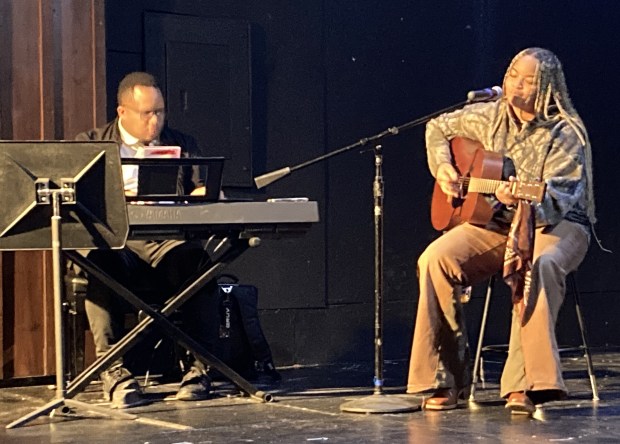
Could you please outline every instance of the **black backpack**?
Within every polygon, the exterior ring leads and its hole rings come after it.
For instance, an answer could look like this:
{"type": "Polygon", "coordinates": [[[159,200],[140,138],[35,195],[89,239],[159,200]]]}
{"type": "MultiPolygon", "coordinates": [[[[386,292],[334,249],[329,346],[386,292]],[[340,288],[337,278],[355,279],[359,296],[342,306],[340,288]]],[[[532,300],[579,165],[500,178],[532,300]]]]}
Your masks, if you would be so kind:
{"type": "MultiPolygon", "coordinates": [[[[209,338],[210,347],[213,354],[246,379],[255,380],[261,377],[268,377],[273,383],[281,379],[274,365],[271,350],[262,330],[258,313],[258,290],[255,286],[238,284],[238,279],[231,275],[222,275],[218,280],[217,310],[214,321],[219,326],[216,338],[209,338]],[[232,282],[222,282],[226,280],[232,282]]],[[[211,369],[209,374],[218,373],[211,369]]]]}

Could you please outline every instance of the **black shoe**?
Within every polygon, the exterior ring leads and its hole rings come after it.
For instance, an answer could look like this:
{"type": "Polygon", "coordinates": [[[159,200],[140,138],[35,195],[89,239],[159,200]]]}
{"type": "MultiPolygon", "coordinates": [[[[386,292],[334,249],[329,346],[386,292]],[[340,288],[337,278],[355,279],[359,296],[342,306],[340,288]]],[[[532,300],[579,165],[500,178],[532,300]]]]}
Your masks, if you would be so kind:
{"type": "Polygon", "coordinates": [[[274,363],[270,360],[267,361],[259,362],[256,363],[256,368],[258,375],[259,379],[267,379],[266,383],[267,382],[275,383],[279,383],[282,378],[280,374],[276,369],[274,363]]]}
{"type": "Polygon", "coordinates": [[[125,368],[121,366],[117,366],[101,373],[100,378],[103,383],[104,396],[111,403],[110,407],[122,409],[136,406],[144,404],[146,401],[143,397],[142,391],[138,383],[130,372],[125,368]]]}
{"type": "Polygon", "coordinates": [[[192,366],[189,371],[184,376],[181,382],[181,385],[176,395],[176,400],[189,401],[203,400],[209,398],[211,387],[211,378],[202,371],[192,366]]]}

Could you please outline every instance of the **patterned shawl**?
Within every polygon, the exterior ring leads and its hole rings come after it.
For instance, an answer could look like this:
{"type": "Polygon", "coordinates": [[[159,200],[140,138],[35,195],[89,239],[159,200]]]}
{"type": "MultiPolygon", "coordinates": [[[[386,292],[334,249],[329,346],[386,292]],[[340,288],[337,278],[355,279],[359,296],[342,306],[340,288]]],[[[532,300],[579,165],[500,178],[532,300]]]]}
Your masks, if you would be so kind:
{"type": "Polygon", "coordinates": [[[530,317],[526,315],[528,304],[531,280],[531,273],[534,245],[535,223],[535,212],[532,204],[523,200],[519,200],[517,209],[510,228],[508,236],[504,259],[503,276],[505,281],[511,289],[512,293],[512,301],[520,315],[522,327],[530,317]]]}

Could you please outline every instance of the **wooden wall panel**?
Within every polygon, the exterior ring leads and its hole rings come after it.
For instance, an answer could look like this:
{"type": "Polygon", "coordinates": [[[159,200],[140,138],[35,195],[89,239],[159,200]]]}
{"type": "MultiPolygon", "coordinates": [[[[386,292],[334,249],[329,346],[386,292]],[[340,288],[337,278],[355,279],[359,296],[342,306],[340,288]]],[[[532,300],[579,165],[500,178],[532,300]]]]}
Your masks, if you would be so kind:
{"type": "Polygon", "coordinates": [[[103,1],[79,1],[64,0],[57,14],[61,24],[58,39],[60,43],[59,57],[60,79],[58,91],[62,93],[62,134],[63,138],[72,139],[79,133],[105,122],[106,95],[105,86],[105,58],[104,7],[103,1]]]}
{"type": "MultiPolygon", "coordinates": [[[[5,349],[4,345],[8,338],[5,333],[5,326],[7,326],[7,323],[5,323],[5,317],[4,296],[4,291],[3,287],[6,280],[0,279],[0,349],[2,352],[0,355],[0,380],[4,379],[5,369],[5,355],[8,359],[8,354],[5,349]]],[[[0,277],[3,273],[5,260],[2,253],[0,253],[0,277]]]]}
{"type": "Polygon", "coordinates": [[[41,252],[15,252],[12,272],[14,273],[12,291],[6,296],[14,298],[13,306],[14,310],[13,360],[13,377],[47,374],[52,374],[54,369],[54,343],[53,304],[52,291],[47,282],[48,278],[51,273],[49,255],[41,252]]]}
{"type": "MultiPolygon", "coordinates": [[[[72,139],[78,132],[105,122],[105,67],[104,0],[0,0],[0,118],[0,138],[12,140],[39,140],[72,139]]],[[[2,354],[0,358],[0,379],[27,376],[50,375],[54,373],[54,335],[51,257],[50,252],[0,252],[0,310],[2,354]]]]}
{"type": "MultiPolygon", "coordinates": [[[[9,103],[3,103],[3,139],[41,139],[54,138],[53,98],[53,76],[47,76],[47,67],[52,66],[53,56],[51,51],[52,7],[50,2],[32,1],[12,2],[5,0],[1,3],[1,14],[5,21],[2,30],[3,51],[0,63],[4,65],[2,83],[5,94],[2,98],[9,103]]],[[[53,314],[51,286],[43,278],[46,274],[47,254],[42,252],[8,252],[2,254],[6,257],[2,270],[3,286],[3,353],[3,378],[47,374],[53,371],[49,364],[53,362],[53,340],[48,342],[53,332],[53,314]]]]}

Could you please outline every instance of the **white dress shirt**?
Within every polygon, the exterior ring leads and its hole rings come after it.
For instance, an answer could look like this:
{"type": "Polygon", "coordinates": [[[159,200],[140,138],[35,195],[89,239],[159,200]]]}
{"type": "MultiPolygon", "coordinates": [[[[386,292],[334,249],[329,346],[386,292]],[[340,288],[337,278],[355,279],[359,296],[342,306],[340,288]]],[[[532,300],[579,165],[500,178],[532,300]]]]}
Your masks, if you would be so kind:
{"type": "MultiPolygon", "coordinates": [[[[140,142],[137,138],[128,133],[119,120],[118,123],[122,141],[120,148],[120,158],[144,158],[144,144],[140,142]]],[[[122,165],[122,169],[125,194],[128,195],[133,196],[137,195],[138,187],[138,165],[122,165]]],[[[157,141],[151,141],[148,146],[154,146],[158,144],[157,141]]]]}

